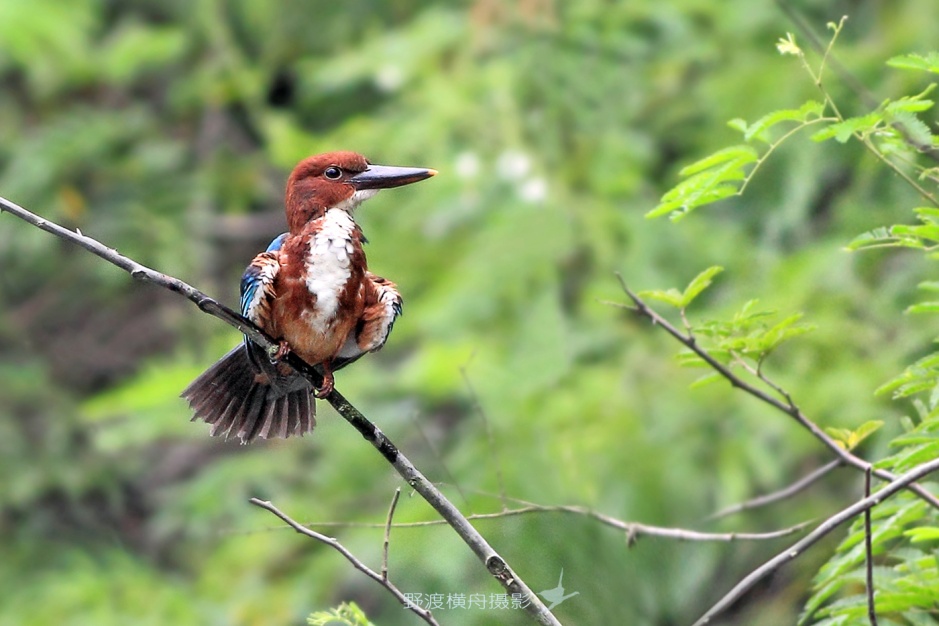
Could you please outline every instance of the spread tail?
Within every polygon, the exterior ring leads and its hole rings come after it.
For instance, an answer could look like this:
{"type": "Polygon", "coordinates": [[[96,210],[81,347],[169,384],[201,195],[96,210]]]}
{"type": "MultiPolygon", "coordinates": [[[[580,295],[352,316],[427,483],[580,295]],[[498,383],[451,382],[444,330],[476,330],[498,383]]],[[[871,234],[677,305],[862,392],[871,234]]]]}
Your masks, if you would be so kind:
{"type": "Polygon", "coordinates": [[[315,425],[315,406],[310,383],[297,374],[283,376],[263,358],[253,359],[248,345],[242,344],[228,353],[192,382],[181,394],[189,403],[194,412],[193,421],[200,419],[211,425],[211,436],[237,437],[245,444],[257,438],[284,438],[312,431],[315,425]]]}

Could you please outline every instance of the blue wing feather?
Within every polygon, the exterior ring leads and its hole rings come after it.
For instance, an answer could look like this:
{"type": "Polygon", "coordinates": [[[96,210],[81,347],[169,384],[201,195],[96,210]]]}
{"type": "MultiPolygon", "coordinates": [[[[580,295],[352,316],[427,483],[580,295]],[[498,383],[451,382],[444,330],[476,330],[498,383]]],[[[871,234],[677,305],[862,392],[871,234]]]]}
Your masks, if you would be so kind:
{"type": "Polygon", "coordinates": [[[277,237],[270,243],[265,252],[271,252],[278,251],[282,248],[284,241],[289,233],[283,233],[277,237]]]}
{"type": "Polygon", "coordinates": [[[260,267],[252,263],[246,269],[241,279],[240,288],[241,299],[240,306],[242,315],[249,318],[249,307],[254,297],[260,282],[259,278],[261,271],[260,267]]]}
{"type": "Polygon", "coordinates": [[[241,305],[241,314],[259,324],[259,315],[263,298],[258,298],[258,289],[269,290],[277,269],[275,255],[271,254],[280,250],[288,233],[283,233],[274,239],[263,253],[259,254],[246,269],[242,276],[240,285],[241,305]]]}

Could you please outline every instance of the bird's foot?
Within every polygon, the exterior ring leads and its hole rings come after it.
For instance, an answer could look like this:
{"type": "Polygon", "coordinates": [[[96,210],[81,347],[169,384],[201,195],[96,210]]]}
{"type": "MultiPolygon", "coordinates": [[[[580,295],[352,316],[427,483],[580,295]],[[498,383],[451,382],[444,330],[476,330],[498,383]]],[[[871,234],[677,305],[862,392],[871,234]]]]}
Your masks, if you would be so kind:
{"type": "Polygon", "coordinates": [[[273,352],[270,356],[272,362],[277,363],[283,360],[291,351],[289,344],[284,340],[279,341],[277,350],[273,352]]]}
{"type": "Polygon", "coordinates": [[[314,390],[315,397],[319,399],[325,399],[334,389],[334,380],[332,374],[327,375],[329,376],[324,376],[323,384],[314,390]]]}
{"type": "Polygon", "coordinates": [[[334,376],[330,368],[327,363],[322,363],[323,375],[323,380],[322,385],[314,390],[315,397],[319,399],[323,399],[333,391],[334,387],[334,376]]]}

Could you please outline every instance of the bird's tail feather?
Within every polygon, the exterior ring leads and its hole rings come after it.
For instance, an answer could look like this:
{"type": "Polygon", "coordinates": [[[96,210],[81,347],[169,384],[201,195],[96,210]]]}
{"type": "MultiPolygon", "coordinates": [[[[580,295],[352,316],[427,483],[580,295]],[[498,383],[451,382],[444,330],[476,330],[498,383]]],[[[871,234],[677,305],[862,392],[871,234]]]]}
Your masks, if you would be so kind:
{"type": "Polygon", "coordinates": [[[211,436],[238,437],[245,444],[257,438],[284,438],[312,431],[315,425],[315,403],[311,396],[312,386],[304,379],[296,375],[286,377],[280,376],[271,368],[271,372],[259,372],[250,356],[246,345],[240,345],[222,358],[191,383],[181,394],[189,403],[194,412],[193,421],[200,419],[211,425],[211,436]]]}

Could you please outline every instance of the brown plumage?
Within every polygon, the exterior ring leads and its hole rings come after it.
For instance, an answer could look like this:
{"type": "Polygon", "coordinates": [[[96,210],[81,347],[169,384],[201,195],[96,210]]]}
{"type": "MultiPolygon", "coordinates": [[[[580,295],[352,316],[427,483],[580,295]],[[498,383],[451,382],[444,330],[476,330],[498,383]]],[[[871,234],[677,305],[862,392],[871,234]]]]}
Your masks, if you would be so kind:
{"type": "Polygon", "coordinates": [[[313,390],[311,384],[283,363],[271,362],[261,348],[247,340],[196,379],[181,395],[189,401],[196,418],[212,424],[211,435],[235,436],[246,442],[255,438],[286,437],[311,431],[315,423],[315,406],[311,393],[323,397],[332,390],[334,371],[383,346],[401,309],[401,299],[394,284],[369,272],[363,246],[365,238],[351,216],[355,208],[379,190],[416,182],[434,175],[434,170],[371,165],[364,157],[352,152],[335,152],[310,157],[300,162],[288,178],[285,201],[288,230],[252,261],[242,279],[242,313],[281,344],[281,356],[290,350],[323,373],[323,389],[313,390]]]}

